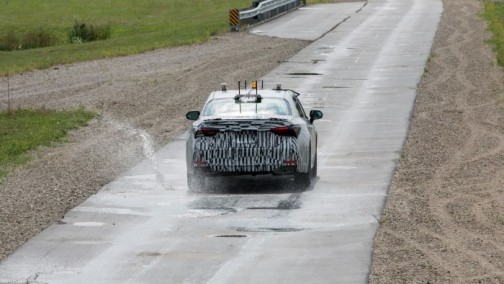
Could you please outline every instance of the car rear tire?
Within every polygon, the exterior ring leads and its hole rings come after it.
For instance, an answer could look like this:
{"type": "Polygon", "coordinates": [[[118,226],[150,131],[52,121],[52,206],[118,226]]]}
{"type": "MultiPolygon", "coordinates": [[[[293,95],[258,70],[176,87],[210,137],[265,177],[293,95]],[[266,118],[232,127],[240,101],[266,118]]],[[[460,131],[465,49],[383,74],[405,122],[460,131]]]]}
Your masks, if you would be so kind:
{"type": "Polygon", "coordinates": [[[314,164],[311,170],[310,174],[312,178],[316,178],[317,174],[317,154],[315,154],[314,164]]]}
{"type": "Polygon", "coordinates": [[[309,187],[311,182],[311,154],[309,155],[308,168],[308,172],[305,173],[301,172],[297,172],[294,177],[295,187],[296,185],[297,189],[303,190],[309,187]]]}

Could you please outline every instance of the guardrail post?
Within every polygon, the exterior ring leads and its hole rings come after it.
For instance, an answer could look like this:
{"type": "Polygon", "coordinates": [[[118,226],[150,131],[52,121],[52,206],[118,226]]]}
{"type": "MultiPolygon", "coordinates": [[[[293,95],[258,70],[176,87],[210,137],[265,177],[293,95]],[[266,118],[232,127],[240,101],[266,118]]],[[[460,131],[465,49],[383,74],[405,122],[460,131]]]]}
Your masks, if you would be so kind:
{"type": "Polygon", "coordinates": [[[254,24],[271,19],[287,12],[306,3],[306,0],[253,0],[251,8],[243,10],[233,9],[230,10],[230,21],[231,31],[239,31],[243,27],[247,27],[254,24]]]}
{"type": "Polygon", "coordinates": [[[229,13],[230,20],[231,32],[237,32],[240,30],[240,26],[239,11],[238,9],[231,9],[229,13]]]}

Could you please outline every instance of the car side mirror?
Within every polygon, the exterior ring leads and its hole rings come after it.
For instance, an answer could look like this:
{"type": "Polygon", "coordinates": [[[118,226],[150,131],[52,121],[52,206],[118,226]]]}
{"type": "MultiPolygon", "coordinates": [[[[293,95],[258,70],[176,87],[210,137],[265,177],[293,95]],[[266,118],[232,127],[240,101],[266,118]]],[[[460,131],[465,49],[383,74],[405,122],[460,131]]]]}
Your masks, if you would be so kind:
{"type": "Polygon", "coordinates": [[[200,112],[198,111],[191,111],[186,114],[186,118],[189,120],[193,120],[194,121],[198,119],[200,115],[200,112]]]}
{"type": "Polygon", "coordinates": [[[321,111],[317,110],[311,110],[310,113],[310,122],[313,123],[313,121],[319,119],[323,118],[323,113],[321,111]]]}

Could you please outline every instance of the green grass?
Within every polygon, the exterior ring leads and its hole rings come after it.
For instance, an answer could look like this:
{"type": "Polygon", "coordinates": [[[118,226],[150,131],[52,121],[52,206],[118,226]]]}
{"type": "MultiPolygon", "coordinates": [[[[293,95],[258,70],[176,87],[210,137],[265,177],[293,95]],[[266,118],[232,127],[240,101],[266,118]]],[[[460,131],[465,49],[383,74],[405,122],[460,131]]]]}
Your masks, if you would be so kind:
{"type": "Polygon", "coordinates": [[[490,0],[485,0],[484,13],[483,12],[484,17],[488,22],[488,28],[493,34],[493,38],[489,41],[494,46],[497,53],[497,60],[500,66],[504,66],[504,3],[494,3],[490,0]]]}
{"type": "MultiPolygon", "coordinates": [[[[143,1],[129,0],[89,0],[85,1],[71,0],[28,0],[18,1],[0,0],[0,38],[12,32],[19,37],[31,31],[44,30],[57,36],[59,44],[51,47],[11,51],[0,51],[0,75],[20,73],[29,70],[46,68],[56,64],[62,64],[108,57],[134,54],[161,48],[205,42],[213,35],[229,30],[229,8],[245,8],[251,5],[252,0],[147,0],[143,1]],[[70,44],[68,35],[76,19],[91,25],[111,25],[111,39],[79,44],[70,44]]],[[[308,0],[308,4],[331,2],[322,0],[308,0]]]]}
{"type": "Polygon", "coordinates": [[[36,68],[45,68],[55,64],[68,63],[93,59],[139,53],[159,48],[204,42],[212,35],[229,30],[229,9],[236,7],[247,7],[251,5],[251,0],[147,0],[143,1],[129,0],[89,0],[85,1],[69,0],[30,0],[16,1],[0,0],[0,37],[12,31],[18,36],[33,30],[42,29],[50,31],[58,36],[61,44],[51,47],[10,52],[4,51],[0,53],[0,75],[17,73],[36,68]],[[81,44],[69,44],[68,35],[76,19],[93,25],[111,25],[111,39],[81,44]]]}
{"type": "Polygon", "coordinates": [[[58,142],[64,142],[67,131],[71,129],[75,129],[85,124],[96,115],[96,113],[80,109],[68,111],[30,110],[18,110],[10,113],[4,112],[0,113],[0,183],[4,180],[8,173],[20,165],[24,164],[29,161],[29,157],[26,153],[41,145],[50,146],[58,142]]]}

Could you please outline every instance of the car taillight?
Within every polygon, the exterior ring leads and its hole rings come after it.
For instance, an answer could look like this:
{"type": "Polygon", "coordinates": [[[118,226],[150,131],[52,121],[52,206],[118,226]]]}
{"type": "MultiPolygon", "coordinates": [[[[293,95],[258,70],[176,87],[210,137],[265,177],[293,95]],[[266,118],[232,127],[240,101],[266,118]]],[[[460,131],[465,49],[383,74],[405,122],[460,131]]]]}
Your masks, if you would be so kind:
{"type": "Polygon", "coordinates": [[[201,128],[196,131],[195,136],[196,138],[206,136],[215,136],[219,131],[219,129],[217,128],[207,128],[203,127],[205,128],[201,128]]]}
{"type": "Polygon", "coordinates": [[[278,127],[271,129],[271,133],[272,132],[277,135],[284,136],[291,136],[296,137],[298,136],[300,131],[300,127],[298,126],[281,126],[283,127],[278,127]]]}
{"type": "Polygon", "coordinates": [[[297,160],[285,160],[283,164],[286,166],[296,166],[297,164],[297,160]]]}

